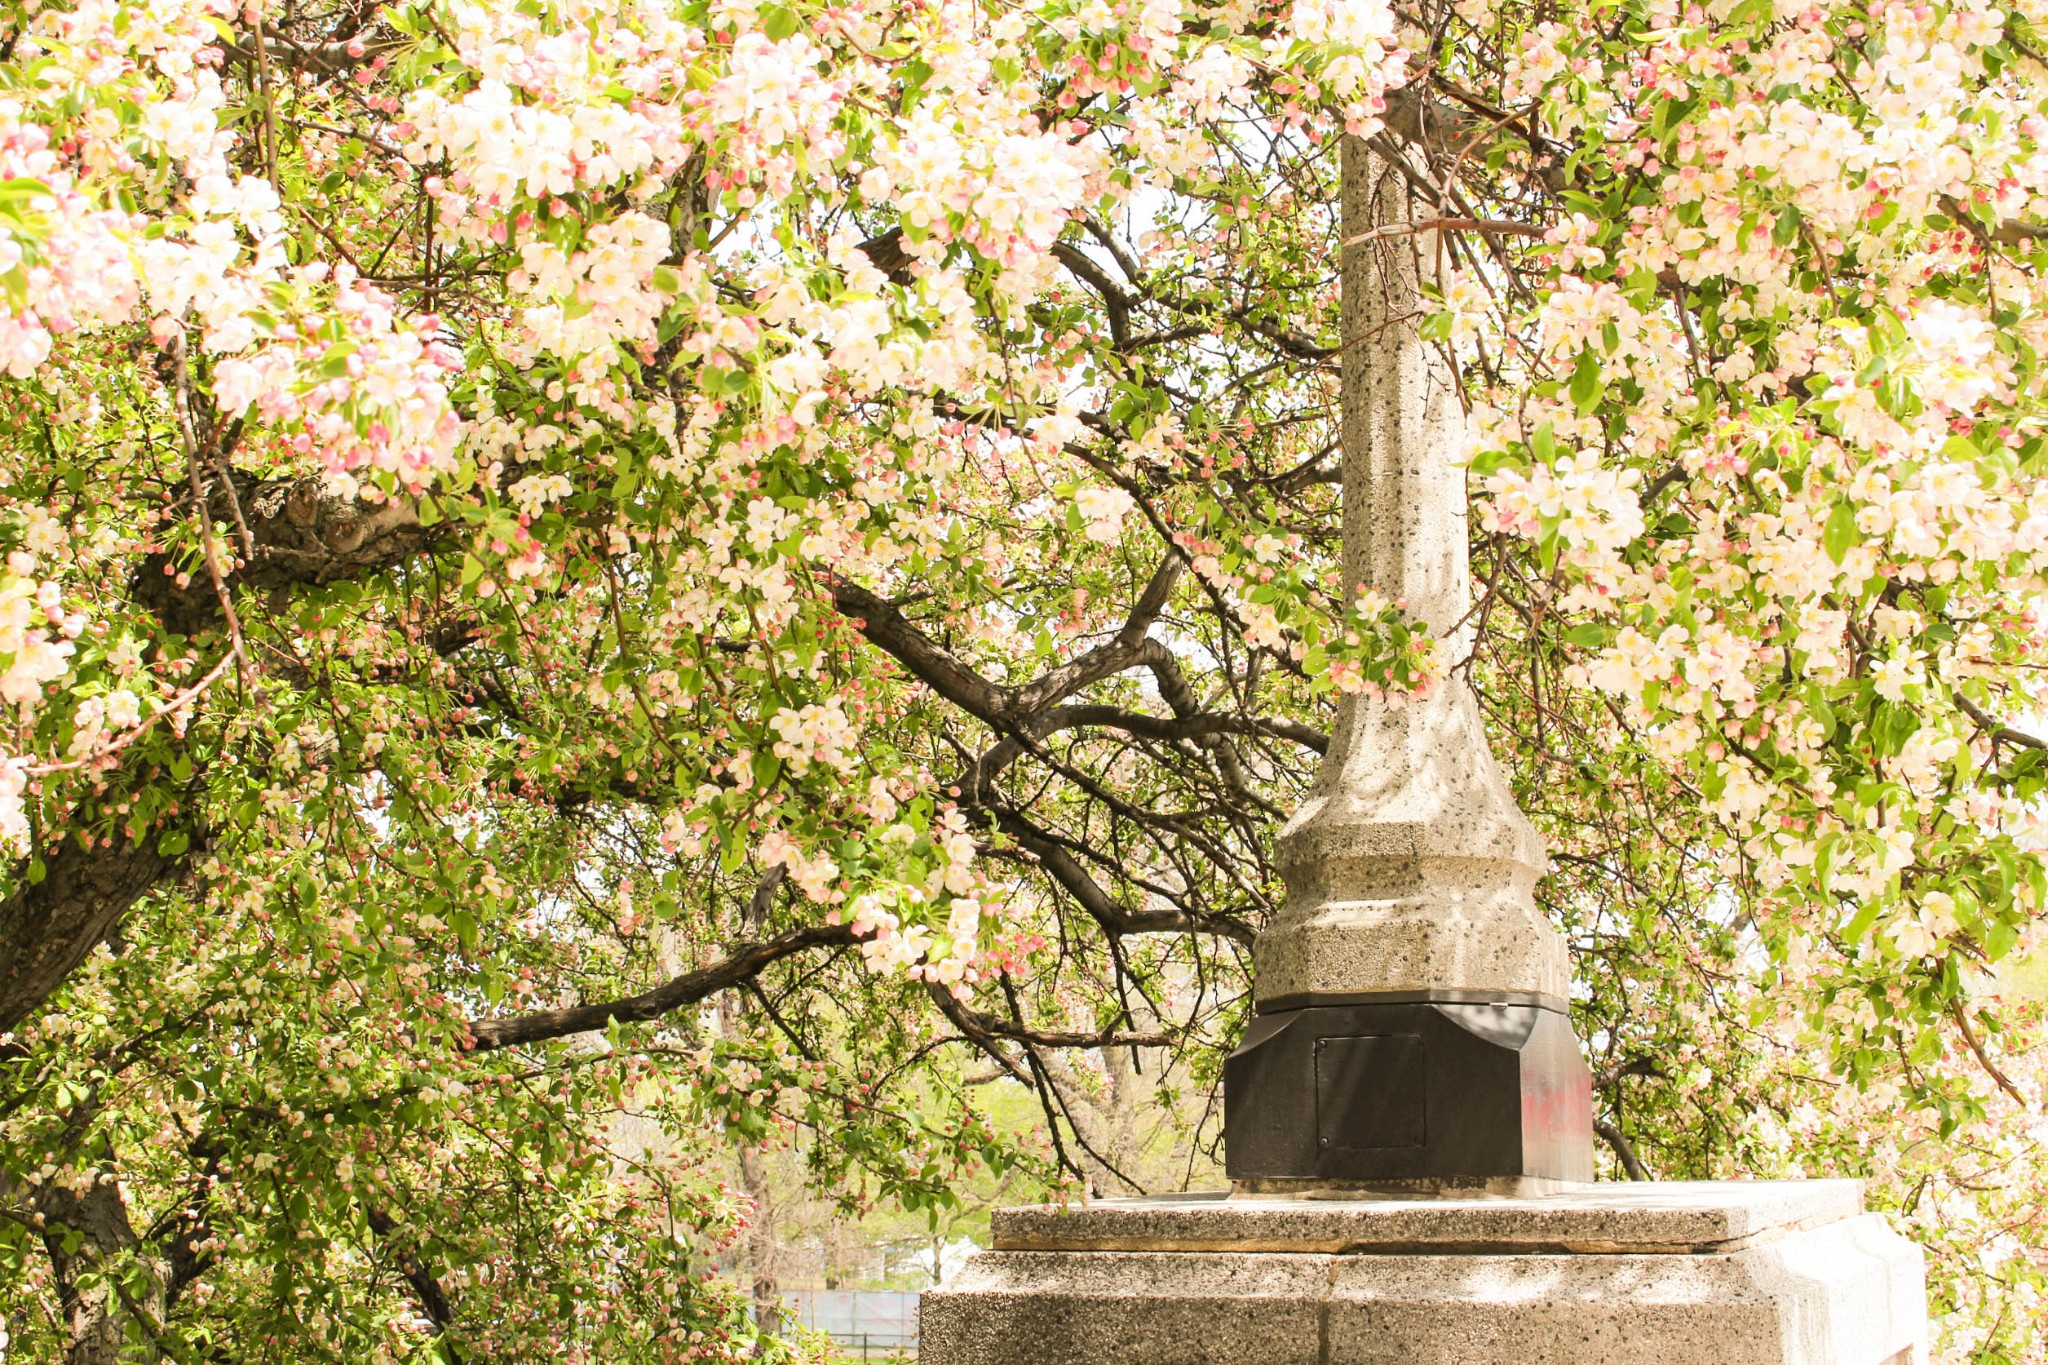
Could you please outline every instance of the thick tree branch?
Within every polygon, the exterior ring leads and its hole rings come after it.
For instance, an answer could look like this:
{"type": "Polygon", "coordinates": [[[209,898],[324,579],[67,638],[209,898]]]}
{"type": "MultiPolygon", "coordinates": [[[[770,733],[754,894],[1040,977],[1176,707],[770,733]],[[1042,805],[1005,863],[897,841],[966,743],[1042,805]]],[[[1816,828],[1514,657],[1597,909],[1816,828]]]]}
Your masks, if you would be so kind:
{"type": "Polygon", "coordinates": [[[1328,736],[1316,728],[1294,720],[1219,713],[1203,713],[1171,718],[1158,717],[1111,705],[1074,705],[1057,707],[1046,713],[1034,730],[1039,736],[1070,728],[1097,727],[1117,729],[1136,736],[1170,742],[1222,735],[1267,735],[1292,742],[1320,755],[1328,751],[1328,736]]]}
{"type": "Polygon", "coordinates": [[[1658,1063],[1648,1057],[1637,1057],[1622,1061],[1617,1061],[1599,1069],[1593,1074],[1593,1087],[1598,1090],[1610,1089],[1626,1077],[1649,1077],[1662,1078],[1667,1074],[1658,1063]]]}
{"type": "Polygon", "coordinates": [[[478,1020],[470,1024],[474,1047],[479,1050],[505,1048],[601,1030],[614,1021],[629,1023],[653,1020],[747,980],[779,960],[822,946],[844,946],[856,942],[851,925],[814,925],[767,940],[740,944],[726,957],[707,967],[679,976],[652,990],[620,1000],[478,1020]]]}
{"type": "Polygon", "coordinates": [[[1009,692],[988,682],[906,618],[897,605],[853,583],[841,581],[831,585],[835,609],[853,620],[864,636],[900,662],[943,698],[982,720],[999,724],[1008,718],[1012,709],[1009,692]]]}
{"type": "Polygon", "coordinates": [[[1046,672],[1011,694],[1010,708],[1030,716],[1098,681],[1141,665],[1151,668],[1161,683],[1162,697],[1173,687],[1180,696],[1192,699],[1166,646],[1147,637],[1185,569],[1185,561],[1175,554],[1163,560],[1113,640],[1046,672]]]}
{"type": "Polygon", "coordinates": [[[1119,350],[1126,349],[1130,340],[1130,310],[1133,300],[1101,267],[1075,245],[1062,242],[1053,246],[1053,254],[1067,270],[1095,290],[1103,300],[1105,315],[1110,325],[1112,344],[1119,350]]]}
{"type": "Polygon", "coordinates": [[[850,582],[838,581],[831,585],[835,609],[855,622],[864,637],[894,657],[943,698],[1000,731],[1030,734],[1034,720],[1049,707],[1101,680],[1141,665],[1153,671],[1163,698],[1178,712],[1194,709],[1194,701],[1169,650],[1148,635],[1185,570],[1185,560],[1174,554],[1161,562],[1114,638],[1018,687],[1002,687],[988,681],[906,618],[896,604],[850,582]]]}
{"type": "Polygon", "coordinates": [[[57,1279],[69,1340],[64,1357],[67,1365],[118,1365],[126,1356],[128,1318],[133,1320],[150,1338],[160,1338],[164,1301],[163,1264],[134,1232],[118,1181],[96,1176],[80,1190],[54,1182],[40,1187],[34,1205],[42,1220],[44,1245],[57,1279]],[[131,1255],[138,1271],[133,1284],[142,1291],[143,1299],[135,1299],[122,1274],[131,1255]],[[97,1272],[101,1283],[92,1286],[91,1273],[97,1272]]]}
{"type": "MultiPolygon", "coordinates": [[[[205,481],[208,520],[230,521],[240,513],[250,532],[246,560],[224,576],[226,587],[268,588],[327,584],[385,570],[433,547],[448,534],[445,526],[423,527],[416,506],[408,501],[377,501],[337,494],[319,476],[290,480],[264,480],[237,470],[205,481]]],[[[220,621],[220,606],[210,583],[177,584],[174,564],[163,555],[146,558],[136,578],[133,595],[171,631],[190,636],[220,621]]]]}
{"type": "Polygon", "coordinates": [[[1105,932],[1113,936],[1159,933],[1201,933],[1227,938],[1249,949],[1255,934],[1251,926],[1224,916],[1190,914],[1177,910],[1136,912],[1124,910],[1056,839],[1019,813],[1006,807],[993,807],[992,811],[999,825],[1039,860],[1041,866],[1105,932]]]}
{"type": "MultiPolygon", "coordinates": [[[[381,1242],[390,1247],[399,1270],[413,1290],[424,1314],[433,1325],[436,1335],[445,1335],[455,1324],[455,1310],[448,1292],[416,1250],[406,1245],[398,1223],[376,1205],[367,1203],[364,1207],[368,1225],[381,1242]]],[[[455,1365],[461,1365],[463,1357],[444,1341],[443,1349],[455,1365]]]]}
{"type": "Polygon", "coordinates": [[[938,983],[927,983],[927,990],[937,1007],[959,1030],[966,1039],[994,1061],[1014,1080],[1026,1087],[1036,1090],[1039,1085],[1034,1075],[1016,1062],[1002,1047],[994,1036],[976,1024],[976,1015],[957,1001],[938,983]]]}
{"type": "Polygon", "coordinates": [[[895,283],[906,286],[914,280],[909,270],[915,259],[904,249],[902,228],[898,227],[858,244],[856,248],[869,258],[871,264],[895,283]]]}

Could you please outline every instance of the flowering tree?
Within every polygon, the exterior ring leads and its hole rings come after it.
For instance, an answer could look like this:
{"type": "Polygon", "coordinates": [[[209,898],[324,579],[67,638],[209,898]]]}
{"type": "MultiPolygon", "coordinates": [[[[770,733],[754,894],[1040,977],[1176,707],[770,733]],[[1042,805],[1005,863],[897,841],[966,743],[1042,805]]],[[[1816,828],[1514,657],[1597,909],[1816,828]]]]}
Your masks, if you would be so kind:
{"type": "Polygon", "coordinates": [[[766,1349],[708,1263],[747,1215],[712,1161],[722,1142],[792,1142],[846,1205],[944,1206],[978,1166],[1124,1188],[1074,1104],[1125,1049],[1199,1097],[1246,1013],[1247,948],[1279,892],[1266,855],[1345,695],[1473,684],[1558,865],[1545,894],[1576,946],[1580,1009],[1617,1174],[1858,1173],[1929,1242],[1954,1352],[2018,1360],[2040,1350],[2042,1076],[2024,973],[2048,884],[2042,689],[2048,420],[2035,370],[2048,322],[2048,82],[2031,13],[1963,3],[1170,3],[338,2],[17,5],[0,25],[0,498],[0,841],[0,1264],[21,1359],[722,1359],[766,1349]],[[1472,404],[1476,648],[1463,658],[1336,571],[1337,256],[1423,247],[1439,310],[1410,322],[1450,352],[1472,404]],[[1338,242],[1333,185],[1347,135],[1433,214],[1338,242]],[[1040,1097],[1041,1131],[997,1132],[975,1096],[992,1075],[1040,1097]]]}

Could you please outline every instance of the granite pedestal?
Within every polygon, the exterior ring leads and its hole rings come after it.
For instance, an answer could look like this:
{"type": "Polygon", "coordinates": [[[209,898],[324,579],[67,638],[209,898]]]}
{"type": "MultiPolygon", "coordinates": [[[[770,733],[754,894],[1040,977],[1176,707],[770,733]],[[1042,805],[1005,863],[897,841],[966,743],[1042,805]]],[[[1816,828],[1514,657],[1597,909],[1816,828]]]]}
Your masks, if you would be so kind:
{"type": "Polygon", "coordinates": [[[1222,1196],[1108,1200],[1067,1208],[1013,1208],[994,1215],[994,1249],[973,1256],[951,1284],[923,1296],[919,1359],[926,1365],[1919,1365],[1926,1360],[1924,1277],[1919,1249],[1863,1208],[1856,1181],[1591,1184],[1540,1198],[1317,1199],[1222,1196]]]}

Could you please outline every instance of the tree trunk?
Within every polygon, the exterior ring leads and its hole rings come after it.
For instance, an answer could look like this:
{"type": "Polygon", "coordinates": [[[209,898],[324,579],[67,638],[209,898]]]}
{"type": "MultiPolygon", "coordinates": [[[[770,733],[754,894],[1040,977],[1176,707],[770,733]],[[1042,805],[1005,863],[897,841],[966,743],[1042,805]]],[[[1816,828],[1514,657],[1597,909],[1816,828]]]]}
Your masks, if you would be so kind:
{"type": "Polygon", "coordinates": [[[8,1032],[33,1013],[85,959],[132,904],[163,876],[173,861],[157,852],[157,832],[151,832],[140,842],[87,851],[69,836],[45,856],[45,877],[38,884],[21,877],[16,893],[0,903],[0,1032],[8,1032]]]}
{"type": "Polygon", "coordinates": [[[81,1275],[104,1270],[122,1271],[139,1244],[117,1184],[111,1180],[97,1180],[81,1194],[61,1185],[44,1186],[35,1201],[47,1224],[43,1239],[60,1285],[70,1338],[65,1357],[66,1365],[122,1365],[122,1361],[155,1361],[160,1353],[147,1338],[139,1353],[128,1346],[127,1328],[146,1314],[146,1328],[160,1324],[167,1298],[163,1268],[153,1257],[144,1256],[145,1288],[141,1297],[124,1304],[114,1288],[103,1280],[88,1288],[80,1285],[81,1275]],[[80,1239],[72,1249],[66,1251],[67,1233],[80,1239]]]}
{"type": "Polygon", "coordinates": [[[754,1205],[754,1219],[746,1241],[748,1268],[752,1278],[752,1294],[757,1325],[765,1335],[778,1335],[782,1329],[782,1303],[779,1284],[779,1256],[774,1224],[774,1203],[771,1184],[761,1149],[753,1144],[743,1144],[739,1153],[742,1181],[754,1205]]]}
{"type": "MultiPolygon", "coordinates": [[[[163,830],[148,832],[143,842],[87,851],[65,829],[42,854],[46,874],[40,883],[29,882],[26,863],[13,870],[14,893],[0,903],[0,1034],[32,1015],[107,935],[135,901],[192,857],[200,842],[197,831],[187,827],[188,852],[168,858],[156,852],[163,830]]],[[[299,584],[323,584],[382,571],[434,547],[446,529],[420,526],[417,508],[404,500],[371,502],[326,492],[323,479],[264,480],[236,470],[233,496],[216,480],[207,493],[217,519],[246,516],[254,544],[252,561],[229,576],[229,586],[280,589],[299,584]]],[[[194,637],[219,626],[220,604],[211,580],[179,582],[163,573],[164,557],[146,557],[130,585],[133,599],[151,611],[168,632],[194,637]]]]}

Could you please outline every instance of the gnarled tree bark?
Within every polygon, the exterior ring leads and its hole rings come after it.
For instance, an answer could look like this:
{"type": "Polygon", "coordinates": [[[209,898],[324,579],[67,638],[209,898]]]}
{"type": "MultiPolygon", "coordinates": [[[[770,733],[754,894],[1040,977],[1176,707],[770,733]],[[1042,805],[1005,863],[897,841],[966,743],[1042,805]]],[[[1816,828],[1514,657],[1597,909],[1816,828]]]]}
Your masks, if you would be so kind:
{"type": "MultiPolygon", "coordinates": [[[[0,1033],[10,1030],[32,1015],[99,944],[137,900],[182,871],[202,846],[195,812],[181,817],[188,848],[176,856],[161,853],[161,830],[135,842],[88,848],[67,831],[40,850],[42,880],[29,880],[30,859],[13,868],[13,893],[0,902],[0,1033]]],[[[386,570],[434,547],[445,534],[444,528],[424,526],[411,503],[340,496],[326,490],[321,478],[265,480],[237,471],[207,485],[208,516],[249,532],[243,561],[223,576],[227,587],[277,588],[330,583],[386,570]]],[[[211,581],[197,576],[180,585],[168,558],[146,559],[131,588],[135,600],[150,610],[169,633],[195,638],[219,626],[222,611],[211,581]]]]}

